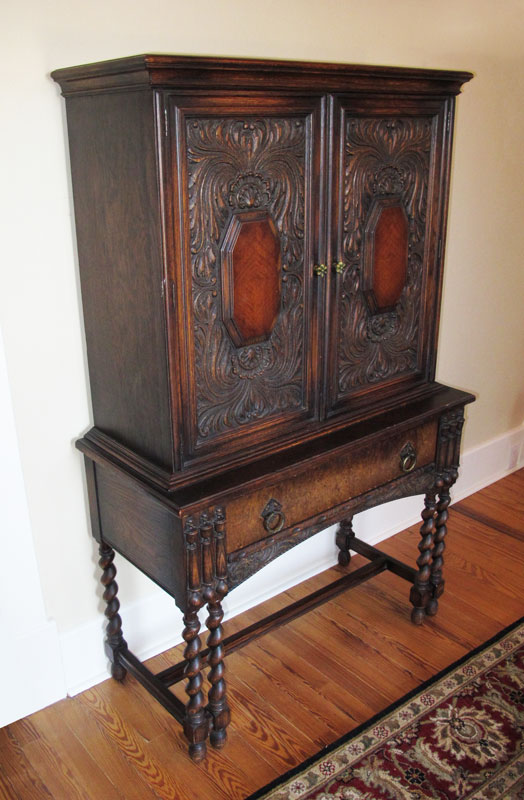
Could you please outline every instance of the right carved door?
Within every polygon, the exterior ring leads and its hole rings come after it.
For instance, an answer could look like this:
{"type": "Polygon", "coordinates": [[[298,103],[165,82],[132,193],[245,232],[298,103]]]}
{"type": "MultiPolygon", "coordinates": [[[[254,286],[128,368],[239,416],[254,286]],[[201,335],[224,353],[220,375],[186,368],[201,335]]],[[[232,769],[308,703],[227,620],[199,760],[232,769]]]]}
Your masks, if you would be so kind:
{"type": "Polygon", "coordinates": [[[344,413],[411,389],[433,377],[442,231],[444,206],[439,197],[447,195],[448,130],[451,110],[447,102],[402,102],[378,98],[358,104],[350,98],[335,99],[333,109],[334,131],[334,200],[332,253],[339,266],[332,274],[330,297],[330,320],[327,416],[344,413]]]}

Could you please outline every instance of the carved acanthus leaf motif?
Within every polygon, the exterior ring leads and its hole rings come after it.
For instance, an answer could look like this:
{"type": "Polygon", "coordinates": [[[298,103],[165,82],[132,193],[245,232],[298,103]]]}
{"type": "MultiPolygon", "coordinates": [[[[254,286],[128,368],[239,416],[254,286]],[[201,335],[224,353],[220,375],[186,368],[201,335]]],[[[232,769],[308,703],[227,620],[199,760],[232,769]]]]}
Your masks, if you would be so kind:
{"type": "Polygon", "coordinates": [[[300,408],[303,402],[305,377],[304,266],[305,187],[307,167],[307,125],[303,118],[226,118],[188,119],[186,123],[191,262],[192,266],[195,382],[196,386],[198,441],[203,442],[214,436],[275,414],[300,408]],[[281,241],[282,259],[286,274],[282,284],[281,310],[270,337],[264,345],[236,348],[227,333],[221,319],[220,242],[231,212],[251,208],[265,209],[273,221],[281,241]]]}
{"type": "Polygon", "coordinates": [[[423,274],[423,263],[432,123],[428,118],[413,118],[385,119],[349,117],[346,122],[345,135],[343,258],[347,265],[343,278],[338,337],[338,396],[344,396],[365,386],[417,368],[423,274]],[[409,219],[409,240],[406,282],[399,300],[392,312],[372,314],[366,301],[361,283],[364,252],[364,235],[366,222],[376,196],[397,195],[409,219]]]}

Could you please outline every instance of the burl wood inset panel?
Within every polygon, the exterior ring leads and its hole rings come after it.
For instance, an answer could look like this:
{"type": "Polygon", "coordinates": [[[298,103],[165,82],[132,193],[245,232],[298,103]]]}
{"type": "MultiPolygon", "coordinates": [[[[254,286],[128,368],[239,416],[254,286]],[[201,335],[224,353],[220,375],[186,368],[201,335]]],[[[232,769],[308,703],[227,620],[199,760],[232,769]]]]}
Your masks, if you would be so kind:
{"type": "Polygon", "coordinates": [[[282,506],[282,511],[285,515],[285,529],[290,528],[349,499],[386,483],[403,474],[400,465],[400,453],[406,442],[412,442],[417,454],[417,467],[431,463],[435,458],[437,422],[433,420],[417,428],[393,435],[389,434],[384,444],[375,440],[358,448],[343,452],[309,468],[296,473],[288,478],[226,502],[228,552],[232,552],[269,535],[264,529],[261,513],[270,499],[274,497],[282,506]]]}
{"type": "Polygon", "coordinates": [[[233,217],[226,238],[228,249],[223,260],[224,300],[225,310],[224,321],[233,341],[238,347],[263,341],[269,337],[275,324],[281,305],[280,263],[281,259],[280,239],[273,223],[265,212],[246,212],[233,217]]]}
{"type": "Polygon", "coordinates": [[[399,205],[393,205],[382,209],[374,231],[374,240],[372,270],[372,288],[378,310],[394,306],[399,299],[406,281],[408,249],[408,224],[404,209],[399,205]]]}

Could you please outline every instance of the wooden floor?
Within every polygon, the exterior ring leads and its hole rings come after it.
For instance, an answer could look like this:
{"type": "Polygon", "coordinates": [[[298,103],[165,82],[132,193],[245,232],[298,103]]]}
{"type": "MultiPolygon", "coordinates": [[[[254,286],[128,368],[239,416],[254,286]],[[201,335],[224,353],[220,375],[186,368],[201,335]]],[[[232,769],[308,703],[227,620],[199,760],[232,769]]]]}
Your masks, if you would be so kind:
{"type": "MultiPolygon", "coordinates": [[[[227,657],[232,720],[227,748],[219,753],[212,750],[201,765],[189,761],[180,727],[130,676],[122,686],[111,679],[72,699],[65,700],[0,730],[0,798],[111,799],[142,800],[165,798],[176,800],[231,800],[243,798],[376,713],[524,614],[524,469],[455,505],[451,511],[445,565],[446,589],[438,615],[417,629],[409,622],[408,584],[387,572],[227,657]]],[[[417,554],[418,528],[410,529],[381,544],[382,549],[412,563],[417,554]]],[[[227,631],[276,609],[283,598],[269,602],[227,624],[227,631]]],[[[284,605],[332,579],[338,568],[283,596],[284,605]]],[[[173,651],[153,659],[150,665],[160,670],[181,656],[173,651]]],[[[364,562],[354,557],[352,568],[364,562]]]]}

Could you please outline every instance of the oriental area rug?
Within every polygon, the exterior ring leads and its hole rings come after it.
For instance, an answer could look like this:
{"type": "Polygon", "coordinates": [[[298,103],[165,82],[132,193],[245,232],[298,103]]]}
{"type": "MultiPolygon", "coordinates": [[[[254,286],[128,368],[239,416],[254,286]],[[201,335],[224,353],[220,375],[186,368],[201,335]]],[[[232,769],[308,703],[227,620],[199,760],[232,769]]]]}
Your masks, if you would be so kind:
{"type": "Polygon", "coordinates": [[[524,800],[524,617],[488,642],[451,666],[386,710],[287,774],[250,796],[249,800],[493,800],[524,800]]]}

